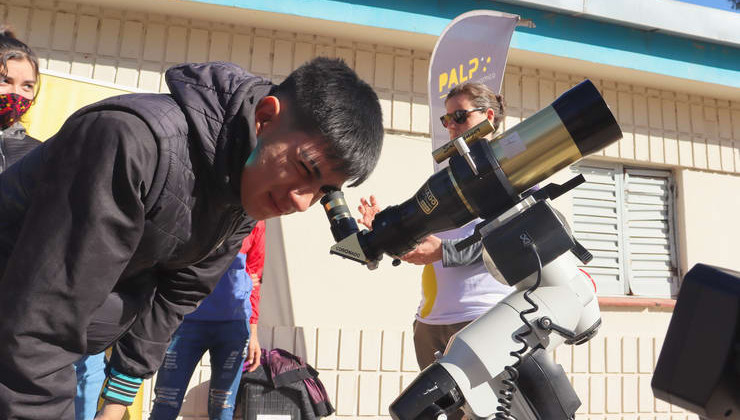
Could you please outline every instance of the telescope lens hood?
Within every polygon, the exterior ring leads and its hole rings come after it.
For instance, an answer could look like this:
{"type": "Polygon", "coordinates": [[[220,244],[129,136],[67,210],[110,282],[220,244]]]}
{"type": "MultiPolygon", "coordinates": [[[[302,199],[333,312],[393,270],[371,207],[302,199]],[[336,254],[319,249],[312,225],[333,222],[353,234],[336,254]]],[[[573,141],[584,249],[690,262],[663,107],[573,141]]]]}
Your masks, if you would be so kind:
{"type": "Polygon", "coordinates": [[[615,140],[622,138],[622,132],[608,106],[592,82],[587,79],[577,85],[553,101],[552,106],[575,142],[583,157],[601,149],[615,140]]]}

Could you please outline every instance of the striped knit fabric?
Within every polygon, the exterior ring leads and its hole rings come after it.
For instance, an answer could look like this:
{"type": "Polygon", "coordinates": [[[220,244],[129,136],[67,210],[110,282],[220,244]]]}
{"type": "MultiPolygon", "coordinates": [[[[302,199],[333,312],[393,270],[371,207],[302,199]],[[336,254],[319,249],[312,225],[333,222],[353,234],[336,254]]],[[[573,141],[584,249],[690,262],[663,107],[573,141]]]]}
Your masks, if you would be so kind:
{"type": "Polygon", "coordinates": [[[143,381],[143,379],[129,376],[121,373],[112,368],[111,369],[102,392],[102,397],[109,401],[125,405],[130,405],[133,403],[139,388],[143,381]]]}

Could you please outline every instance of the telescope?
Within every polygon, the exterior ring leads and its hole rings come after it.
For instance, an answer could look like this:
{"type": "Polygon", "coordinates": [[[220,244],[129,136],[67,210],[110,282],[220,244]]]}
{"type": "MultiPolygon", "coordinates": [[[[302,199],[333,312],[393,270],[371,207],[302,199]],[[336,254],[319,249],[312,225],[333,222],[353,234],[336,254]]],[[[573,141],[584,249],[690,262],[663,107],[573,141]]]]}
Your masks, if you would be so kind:
{"type": "Polygon", "coordinates": [[[580,403],[561,368],[548,358],[547,353],[561,344],[581,344],[594,337],[601,320],[593,282],[576,264],[590,262],[591,255],[573,236],[563,217],[548,203],[583,182],[582,174],[561,185],[551,183],[533,192],[532,188],[562,168],[618,140],[623,135],[611,112],[596,88],[589,80],[585,80],[524,121],[490,140],[483,137],[494,130],[486,120],[435,151],[432,156],[439,162],[449,159],[449,166],[434,174],[406,202],[384,209],[375,216],[370,230],[358,230],[340,190],[329,191],[322,199],[336,243],[329,252],[375,268],[384,254],[396,258],[411,250],[427,235],[460,227],[480,217],[474,234],[456,245],[459,250],[480,240],[483,245],[483,258],[490,272],[496,267],[514,291],[483,315],[458,332],[450,341],[445,351],[411,383],[391,405],[390,412],[393,419],[445,419],[447,414],[462,407],[469,418],[567,419],[572,417],[580,403]],[[526,392],[516,394],[517,387],[526,392]]]}
{"type": "Polygon", "coordinates": [[[621,131],[603,99],[596,88],[588,79],[558,97],[552,104],[490,141],[482,137],[493,129],[489,121],[484,121],[436,151],[435,156],[442,159],[449,155],[449,166],[431,176],[418,190],[415,195],[399,205],[388,207],[376,215],[371,230],[359,230],[349,211],[341,191],[329,191],[321,200],[330,222],[332,232],[337,244],[331,247],[330,252],[375,268],[384,253],[396,258],[413,249],[421,239],[430,234],[462,226],[478,217],[491,220],[516,204],[521,199],[520,194],[565,167],[621,138],[621,131]]]}

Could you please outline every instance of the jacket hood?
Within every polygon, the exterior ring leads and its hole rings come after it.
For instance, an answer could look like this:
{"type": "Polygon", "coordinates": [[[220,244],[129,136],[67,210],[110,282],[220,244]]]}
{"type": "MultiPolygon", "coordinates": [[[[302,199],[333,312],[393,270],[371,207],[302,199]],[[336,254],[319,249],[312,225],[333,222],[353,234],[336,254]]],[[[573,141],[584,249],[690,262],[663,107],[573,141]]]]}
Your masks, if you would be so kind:
{"type": "Polygon", "coordinates": [[[222,62],[180,64],[169,69],[164,76],[172,96],[186,115],[192,139],[214,169],[214,175],[227,184],[238,194],[241,170],[246,160],[257,143],[254,127],[254,109],[259,100],[268,94],[274,85],[268,80],[251,74],[235,64],[222,62]]]}
{"type": "Polygon", "coordinates": [[[4,130],[0,130],[0,134],[5,138],[22,139],[27,136],[27,132],[23,125],[19,122],[16,122],[4,130]]]}

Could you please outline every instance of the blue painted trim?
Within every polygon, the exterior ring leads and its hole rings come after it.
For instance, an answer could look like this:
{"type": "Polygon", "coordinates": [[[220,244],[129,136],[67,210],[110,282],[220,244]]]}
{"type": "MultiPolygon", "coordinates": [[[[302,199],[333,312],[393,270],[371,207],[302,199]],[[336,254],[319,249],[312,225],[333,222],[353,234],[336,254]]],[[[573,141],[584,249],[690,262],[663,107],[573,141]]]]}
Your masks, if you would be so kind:
{"type": "Polygon", "coordinates": [[[453,18],[467,11],[478,9],[488,9],[517,14],[535,22],[536,28],[517,28],[510,45],[517,49],[559,56],[686,79],[740,88],[740,48],[641,30],[609,23],[491,1],[479,0],[434,1],[422,0],[190,0],[199,2],[278,13],[437,36],[453,18]]]}

